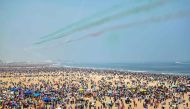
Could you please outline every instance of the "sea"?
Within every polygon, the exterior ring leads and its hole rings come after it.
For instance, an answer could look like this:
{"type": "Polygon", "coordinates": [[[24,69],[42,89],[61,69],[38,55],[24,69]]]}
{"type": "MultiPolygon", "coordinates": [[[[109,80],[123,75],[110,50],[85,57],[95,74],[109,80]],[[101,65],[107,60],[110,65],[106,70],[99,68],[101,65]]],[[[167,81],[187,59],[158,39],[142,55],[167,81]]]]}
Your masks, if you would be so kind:
{"type": "Polygon", "coordinates": [[[190,63],[188,62],[152,62],[148,62],[146,63],[62,63],[61,66],[66,67],[83,68],[97,69],[112,70],[124,71],[135,72],[155,73],[167,74],[182,75],[189,75],[190,77],[190,63]]]}

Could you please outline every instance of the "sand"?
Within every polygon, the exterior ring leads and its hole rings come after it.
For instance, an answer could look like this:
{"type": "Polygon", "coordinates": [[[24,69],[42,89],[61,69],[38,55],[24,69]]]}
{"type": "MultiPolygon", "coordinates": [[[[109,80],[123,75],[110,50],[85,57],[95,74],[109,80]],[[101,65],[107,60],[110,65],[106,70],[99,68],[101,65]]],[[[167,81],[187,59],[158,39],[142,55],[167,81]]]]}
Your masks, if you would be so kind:
{"type": "MultiPolygon", "coordinates": [[[[85,71],[72,71],[71,69],[71,72],[61,71],[54,73],[56,72],[43,72],[43,71],[38,74],[41,74],[34,77],[35,73],[30,75],[33,75],[33,77],[29,77],[25,76],[30,74],[26,73],[22,73],[16,76],[13,74],[7,74],[10,76],[12,75],[12,77],[1,77],[0,80],[0,81],[4,82],[8,82],[8,84],[1,84],[0,87],[4,87],[8,88],[9,87],[13,87],[13,83],[12,85],[11,82],[17,83],[21,82],[22,86],[30,87],[31,86],[35,84],[39,85],[42,84],[41,80],[48,81],[52,83],[53,84],[49,84],[55,89],[59,89],[57,85],[52,85],[58,82],[58,84],[62,83],[71,84],[75,84],[81,85],[78,87],[82,87],[82,85],[80,84],[80,80],[84,80],[88,85],[88,88],[92,88],[90,87],[94,85],[91,82],[91,81],[95,83],[94,84],[98,85],[98,81],[102,80],[104,77],[105,81],[103,81],[107,83],[109,82],[113,84],[113,86],[118,86],[114,83],[117,82],[123,82],[123,84],[125,84],[129,86],[132,86],[133,81],[137,81],[138,78],[139,80],[138,76],[129,74],[124,76],[122,75],[117,74],[113,76],[111,73],[105,73],[107,74],[101,73],[96,73],[94,70],[92,73],[88,74],[87,75],[85,71]],[[109,81],[108,77],[113,77],[113,79],[110,79],[109,81]],[[59,75],[60,74],[65,74],[63,75],[59,75]],[[53,75],[53,74],[57,74],[57,75],[53,75]]],[[[150,78],[146,76],[146,77],[140,79],[140,84],[147,83],[147,86],[145,87],[153,86],[153,87],[158,85],[161,82],[158,80],[152,80],[147,82],[147,78],[150,78]]],[[[130,103],[132,107],[132,109],[143,109],[143,104],[144,100],[140,101],[138,101],[138,99],[134,97],[135,98],[130,98],[132,99],[132,103],[130,103]],[[133,101],[135,101],[137,105],[135,108],[134,105],[133,101]]],[[[180,104],[178,105],[179,109],[184,109],[184,104],[187,103],[189,103],[188,96],[190,94],[188,91],[184,96],[185,103],[180,104]]],[[[110,97],[106,96],[105,101],[106,103],[112,101],[114,101],[112,96],[111,100],[110,97]]],[[[169,102],[172,100],[167,98],[165,108],[168,109],[169,109],[169,102]]],[[[97,109],[99,107],[101,107],[101,102],[97,100],[95,104],[97,109]]],[[[75,108],[75,104],[67,104],[67,108],[71,107],[70,106],[74,109],[75,108]]],[[[84,97],[85,100],[93,101],[93,97],[84,97]]],[[[124,108],[122,109],[128,109],[129,105],[124,102],[124,108]]],[[[167,87],[170,85],[168,81],[161,81],[164,82],[166,87],[167,87]]],[[[161,103],[158,103],[158,109],[161,109],[162,106],[161,103]]],[[[154,109],[154,107],[149,105],[148,104],[148,109],[154,109]]],[[[117,109],[119,108],[115,105],[111,108],[113,109],[117,109]]],[[[122,96],[121,99],[125,100],[124,96],[123,98],[122,96]]],[[[179,92],[176,96],[180,96],[179,92]]],[[[89,109],[89,107],[88,107],[84,109],[89,109]]],[[[97,86],[97,91],[99,87],[97,86]]],[[[121,105],[121,101],[119,101],[120,103],[121,105]]],[[[32,107],[33,106],[29,107],[32,108],[32,107]]],[[[190,109],[190,104],[189,107],[190,109]]]]}

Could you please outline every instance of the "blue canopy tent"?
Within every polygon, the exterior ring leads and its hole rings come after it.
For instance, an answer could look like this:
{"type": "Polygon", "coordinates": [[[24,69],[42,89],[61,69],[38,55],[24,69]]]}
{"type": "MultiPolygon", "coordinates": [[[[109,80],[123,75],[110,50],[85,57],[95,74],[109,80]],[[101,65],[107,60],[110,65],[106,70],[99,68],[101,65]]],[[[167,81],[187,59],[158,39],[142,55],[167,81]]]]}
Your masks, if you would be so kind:
{"type": "Polygon", "coordinates": [[[27,90],[23,93],[26,95],[32,95],[33,93],[33,91],[31,90],[27,90]]]}
{"type": "Polygon", "coordinates": [[[42,94],[38,93],[34,93],[33,95],[34,97],[38,97],[42,94]]]}
{"type": "Polygon", "coordinates": [[[41,99],[45,102],[50,102],[51,100],[51,98],[45,97],[41,99]]]}
{"type": "Polygon", "coordinates": [[[16,92],[14,91],[18,91],[18,89],[14,87],[12,88],[10,88],[10,90],[16,92]]]}

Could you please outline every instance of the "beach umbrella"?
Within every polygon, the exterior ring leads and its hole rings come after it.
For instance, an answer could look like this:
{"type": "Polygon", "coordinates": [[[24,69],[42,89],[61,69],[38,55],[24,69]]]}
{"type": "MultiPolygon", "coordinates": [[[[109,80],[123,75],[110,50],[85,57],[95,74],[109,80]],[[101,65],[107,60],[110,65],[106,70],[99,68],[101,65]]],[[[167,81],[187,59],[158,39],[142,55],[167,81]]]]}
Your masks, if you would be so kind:
{"type": "Polygon", "coordinates": [[[10,94],[14,94],[14,91],[11,91],[10,94]]]}
{"type": "Polygon", "coordinates": [[[133,87],[133,89],[131,89],[131,92],[135,92],[136,91],[133,87]]]}
{"type": "Polygon", "coordinates": [[[52,91],[52,93],[56,91],[54,90],[50,90],[51,93],[52,91]]]}
{"type": "Polygon", "coordinates": [[[18,91],[17,88],[13,87],[14,88],[10,88],[10,90],[16,92],[14,91],[18,91]]]}
{"type": "Polygon", "coordinates": [[[185,92],[185,89],[181,88],[176,90],[178,91],[176,92],[185,92]]]}
{"type": "Polygon", "coordinates": [[[30,95],[33,94],[33,91],[31,90],[27,90],[23,93],[26,95],[30,95]]]}
{"type": "Polygon", "coordinates": [[[5,90],[1,92],[4,94],[6,94],[8,92],[5,90]]]}
{"type": "Polygon", "coordinates": [[[5,100],[0,100],[0,104],[1,103],[5,100]]]}
{"type": "Polygon", "coordinates": [[[112,94],[112,90],[108,90],[108,93],[111,94],[112,94]]]}
{"type": "Polygon", "coordinates": [[[82,92],[85,90],[83,88],[79,88],[79,91],[82,92]]]}
{"type": "Polygon", "coordinates": [[[43,94],[47,95],[51,95],[51,93],[49,92],[47,92],[43,94]]]}
{"type": "Polygon", "coordinates": [[[145,89],[141,89],[140,92],[147,92],[147,90],[145,89]]]}
{"type": "Polygon", "coordinates": [[[87,90],[87,88],[88,87],[84,86],[84,89],[87,90]]]}
{"type": "Polygon", "coordinates": [[[54,101],[58,98],[53,97],[50,99],[54,101]]]}
{"type": "Polygon", "coordinates": [[[91,89],[87,89],[86,92],[87,93],[91,93],[93,91],[91,89]]]}
{"type": "Polygon", "coordinates": [[[20,91],[23,89],[21,87],[17,87],[17,90],[20,91]]]}
{"type": "Polygon", "coordinates": [[[23,99],[23,95],[21,93],[18,97],[19,99],[23,99]]]}
{"type": "Polygon", "coordinates": [[[161,85],[165,85],[165,83],[163,82],[160,83],[161,85]]]}
{"type": "Polygon", "coordinates": [[[38,97],[42,94],[38,93],[34,93],[33,95],[34,97],[38,97]]]}
{"type": "Polygon", "coordinates": [[[176,85],[172,85],[172,88],[177,88],[177,86],[176,85]]]}
{"type": "Polygon", "coordinates": [[[50,102],[52,100],[50,98],[46,97],[45,97],[41,99],[45,102],[50,102]]]}
{"type": "Polygon", "coordinates": [[[131,88],[131,85],[129,84],[126,86],[129,88],[131,88]]]}

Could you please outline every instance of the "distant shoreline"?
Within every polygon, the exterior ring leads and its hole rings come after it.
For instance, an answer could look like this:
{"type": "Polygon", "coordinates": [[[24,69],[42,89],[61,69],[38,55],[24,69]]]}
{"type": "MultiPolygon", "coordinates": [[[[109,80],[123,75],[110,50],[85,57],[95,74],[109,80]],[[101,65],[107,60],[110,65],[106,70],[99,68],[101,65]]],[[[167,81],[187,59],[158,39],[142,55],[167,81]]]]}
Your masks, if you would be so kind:
{"type": "Polygon", "coordinates": [[[0,73],[2,69],[3,70],[9,69],[15,70],[13,69],[19,70],[17,69],[23,70],[21,69],[27,70],[36,69],[43,70],[41,69],[55,70],[53,69],[60,70],[66,69],[71,70],[89,70],[96,71],[100,72],[98,71],[109,72],[125,73],[145,74],[149,74],[152,75],[150,74],[161,75],[159,74],[163,75],[167,75],[180,76],[190,76],[190,74],[188,73],[180,73],[164,72],[149,71],[133,70],[123,70],[115,69],[107,68],[103,68],[87,67],[83,67],[67,66],[62,66],[50,64],[28,64],[22,65],[16,64],[18,65],[0,65],[0,73]]]}

